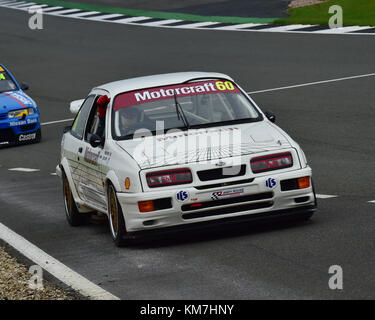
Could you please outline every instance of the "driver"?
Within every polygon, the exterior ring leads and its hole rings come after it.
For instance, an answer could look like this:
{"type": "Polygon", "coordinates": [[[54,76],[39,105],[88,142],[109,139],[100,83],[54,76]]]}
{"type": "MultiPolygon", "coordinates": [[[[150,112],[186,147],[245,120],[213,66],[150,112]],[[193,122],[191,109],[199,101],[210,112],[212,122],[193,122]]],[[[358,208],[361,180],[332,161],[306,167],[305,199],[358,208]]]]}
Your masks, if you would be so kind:
{"type": "Polygon", "coordinates": [[[135,127],[139,120],[140,113],[138,109],[130,107],[123,109],[120,114],[120,130],[122,135],[126,135],[130,133],[135,127]]]}

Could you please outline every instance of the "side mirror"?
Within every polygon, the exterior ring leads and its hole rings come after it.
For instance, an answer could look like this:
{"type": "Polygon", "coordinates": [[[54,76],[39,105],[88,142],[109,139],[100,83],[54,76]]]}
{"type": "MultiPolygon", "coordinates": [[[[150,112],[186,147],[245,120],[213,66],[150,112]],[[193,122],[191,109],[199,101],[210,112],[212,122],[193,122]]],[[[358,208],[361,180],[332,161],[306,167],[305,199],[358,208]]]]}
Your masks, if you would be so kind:
{"type": "Polygon", "coordinates": [[[21,82],[23,83],[20,83],[20,86],[23,91],[25,91],[29,89],[29,85],[25,83],[21,82]]]}
{"type": "Polygon", "coordinates": [[[273,123],[275,123],[276,119],[276,116],[270,111],[266,111],[264,112],[268,120],[272,122],[273,123]]]}
{"type": "Polygon", "coordinates": [[[71,102],[70,105],[70,112],[73,114],[77,114],[80,108],[85,100],[83,99],[79,99],[81,100],[76,100],[71,102]]]}
{"type": "Polygon", "coordinates": [[[102,144],[103,140],[100,136],[96,134],[92,134],[89,139],[89,142],[92,147],[95,148],[102,144]]]}
{"type": "Polygon", "coordinates": [[[71,130],[71,126],[66,126],[65,128],[64,126],[63,133],[66,133],[70,131],[71,130]]]}

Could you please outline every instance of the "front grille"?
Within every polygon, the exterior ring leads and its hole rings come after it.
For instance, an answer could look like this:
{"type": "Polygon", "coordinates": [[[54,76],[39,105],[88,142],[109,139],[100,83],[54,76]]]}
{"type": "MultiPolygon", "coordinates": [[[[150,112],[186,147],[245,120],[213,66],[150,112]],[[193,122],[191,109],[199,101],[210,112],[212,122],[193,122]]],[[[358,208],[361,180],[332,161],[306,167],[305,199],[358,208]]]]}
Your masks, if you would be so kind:
{"type": "Polygon", "coordinates": [[[273,198],[273,192],[263,192],[265,193],[261,193],[230,198],[215,200],[204,202],[189,204],[183,205],[181,208],[182,211],[190,211],[203,209],[208,208],[215,207],[232,204],[245,202],[262,200],[271,199],[273,198]]]}
{"type": "Polygon", "coordinates": [[[234,181],[228,182],[219,183],[207,185],[201,186],[196,186],[194,187],[198,190],[203,190],[213,188],[219,188],[234,185],[242,184],[246,183],[250,183],[254,181],[254,178],[250,178],[252,179],[246,179],[234,181]]]}
{"type": "Polygon", "coordinates": [[[243,211],[247,211],[259,209],[268,208],[273,206],[273,201],[269,201],[265,202],[249,204],[245,204],[237,206],[223,208],[219,208],[215,210],[204,211],[192,213],[185,214],[181,217],[186,220],[199,218],[211,216],[227,214],[231,213],[235,213],[243,211]]]}
{"type": "Polygon", "coordinates": [[[1,114],[0,115],[0,120],[4,120],[8,118],[8,114],[7,113],[3,113],[1,114]]]}
{"type": "Polygon", "coordinates": [[[222,179],[226,179],[245,175],[246,171],[246,165],[241,165],[241,167],[237,166],[221,168],[209,169],[210,170],[197,171],[198,178],[202,181],[206,181],[222,179]],[[233,172],[235,174],[230,174],[233,172]]]}
{"type": "Polygon", "coordinates": [[[16,137],[12,129],[10,128],[6,128],[8,129],[1,129],[0,132],[0,143],[15,140],[16,137]]]}
{"type": "Polygon", "coordinates": [[[36,124],[27,124],[29,125],[24,125],[20,127],[20,130],[24,132],[27,131],[34,130],[36,126],[36,124]]]}

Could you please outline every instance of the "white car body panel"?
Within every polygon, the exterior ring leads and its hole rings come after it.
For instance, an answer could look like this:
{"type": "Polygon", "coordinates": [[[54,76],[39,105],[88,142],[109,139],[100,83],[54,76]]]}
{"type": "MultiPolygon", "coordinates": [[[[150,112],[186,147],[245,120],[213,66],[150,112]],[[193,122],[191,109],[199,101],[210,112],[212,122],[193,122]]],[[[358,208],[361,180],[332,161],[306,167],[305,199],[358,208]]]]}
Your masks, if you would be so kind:
{"type": "MultiPolygon", "coordinates": [[[[62,144],[61,161],[59,167],[67,175],[76,204],[82,212],[92,209],[107,214],[107,191],[108,183],[112,183],[117,191],[117,196],[124,215],[127,231],[132,232],[189,224],[197,222],[217,220],[224,218],[256,214],[279,210],[291,209],[315,204],[315,195],[312,187],[288,191],[280,191],[280,181],[313,175],[310,168],[307,164],[305,155],[297,143],[285,132],[267,119],[255,102],[236,84],[241,91],[253,104],[264,117],[264,121],[191,130],[185,135],[185,131],[178,133],[170,133],[130,140],[112,140],[111,121],[112,112],[107,112],[106,117],[105,134],[106,138],[104,146],[94,148],[87,142],[76,138],[68,132],[63,137],[62,144]],[[211,209],[195,209],[184,213],[182,206],[197,203],[206,203],[212,201],[213,193],[229,194],[222,199],[229,199],[231,192],[239,196],[273,193],[271,198],[246,201],[244,205],[268,205],[263,207],[195,218],[199,212],[205,212],[211,209]],[[189,184],[152,188],[148,186],[146,179],[147,172],[172,169],[188,168],[192,171],[193,182],[189,184]],[[250,158],[287,151],[293,155],[293,167],[255,174],[250,169],[250,158]],[[200,181],[196,172],[218,168],[218,164],[226,167],[232,165],[246,165],[246,173],[242,176],[233,176],[212,181],[200,181]],[[144,213],[139,212],[138,201],[170,198],[171,204],[170,208],[144,213]],[[202,130],[204,138],[208,137],[215,147],[214,153],[210,147],[197,148],[196,144],[192,142],[202,130]],[[240,133],[240,138],[223,144],[220,139],[220,132],[240,133]],[[179,201],[176,196],[182,191],[189,195],[184,201],[179,201]],[[272,177],[276,185],[267,188],[266,181],[272,177]],[[229,184],[246,179],[251,181],[230,185],[215,186],[222,183],[229,184]],[[309,200],[298,204],[295,199],[304,197],[309,200]],[[127,178],[130,182],[130,186],[124,185],[127,178]],[[200,186],[207,189],[199,190],[200,186]],[[76,152],[81,148],[81,153],[76,152]]],[[[96,87],[89,93],[97,95],[107,94],[112,100],[107,108],[111,111],[113,99],[118,94],[139,89],[183,83],[192,79],[226,79],[235,83],[229,76],[218,73],[192,72],[183,72],[122,80],[96,87]]],[[[219,210],[238,206],[238,202],[210,208],[219,210]]]]}

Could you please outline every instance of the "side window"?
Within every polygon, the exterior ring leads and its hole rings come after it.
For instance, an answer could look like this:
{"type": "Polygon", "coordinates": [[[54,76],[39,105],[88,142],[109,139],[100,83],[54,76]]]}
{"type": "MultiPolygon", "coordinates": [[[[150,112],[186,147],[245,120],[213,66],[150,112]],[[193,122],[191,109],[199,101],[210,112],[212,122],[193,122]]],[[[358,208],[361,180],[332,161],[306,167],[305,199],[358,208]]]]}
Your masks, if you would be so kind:
{"type": "Polygon", "coordinates": [[[85,134],[85,141],[89,141],[91,135],[93,134],[97,134],[101,136],[102,136],[102,132],[104,128],[101,128],[101,125],[99,120],[98,113],[97,114],[98,107],[96,103],[97,99],[95,99],[95,103],[93,107],[90,112],[86,127],[85,134]]]}
{"type": "Polygon", "coordinates": [[[87,120],[88,117],[95,98],[95,95],[90,95],[84,102],[79,111],[73,123],[71,131],[72,135],[79,139],[83,138],[84,131],[87,120]]]}

